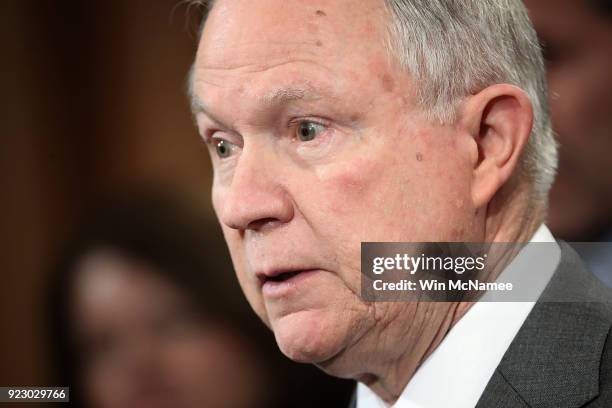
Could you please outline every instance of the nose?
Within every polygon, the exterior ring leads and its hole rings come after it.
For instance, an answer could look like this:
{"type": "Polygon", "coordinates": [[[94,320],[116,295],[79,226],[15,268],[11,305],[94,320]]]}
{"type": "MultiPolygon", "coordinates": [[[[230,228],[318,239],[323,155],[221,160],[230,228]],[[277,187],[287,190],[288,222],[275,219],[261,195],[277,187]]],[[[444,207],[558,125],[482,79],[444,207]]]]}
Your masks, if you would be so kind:
{"type": "Polygon", "coordinates": [[[221,222],[232,229],[241,230],[259,230],[263,228],[286,223],[292,219],[294,214],[294,208],[292,200],[281,180],[283,175],[283,165],[275,152],[249,151],[245,149],[238,160],[230,185],[226,187],[220,187],[218,214],[221,222]]]}

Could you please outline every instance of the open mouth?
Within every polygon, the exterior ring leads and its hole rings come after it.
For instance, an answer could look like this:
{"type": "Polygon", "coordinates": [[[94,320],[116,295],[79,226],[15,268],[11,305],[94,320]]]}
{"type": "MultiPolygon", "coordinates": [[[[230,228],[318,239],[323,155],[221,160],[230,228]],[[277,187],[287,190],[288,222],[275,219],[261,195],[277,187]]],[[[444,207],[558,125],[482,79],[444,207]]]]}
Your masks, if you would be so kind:
{"type": "Polygon", "coordinates": [[[272,281],[273,282],[282,282],[292,278],[302,272],[303,271],[290,271],[292,272],[287,272],[283,273],[270,277],[266,277],[266,282],[272,281]]]}
{"type": "Polygon", "coordinates": [[[288,270],[285,272],[278,270],[270,273],[270,276],[265,276],[259,275],[261,284],[262,295],[268,299],[282,299],[285,301],[294,295],[298,295],[308,290],[312,286],[305,283],[320,271],[316,269],[300,269],[296,270],[288,270]]]}

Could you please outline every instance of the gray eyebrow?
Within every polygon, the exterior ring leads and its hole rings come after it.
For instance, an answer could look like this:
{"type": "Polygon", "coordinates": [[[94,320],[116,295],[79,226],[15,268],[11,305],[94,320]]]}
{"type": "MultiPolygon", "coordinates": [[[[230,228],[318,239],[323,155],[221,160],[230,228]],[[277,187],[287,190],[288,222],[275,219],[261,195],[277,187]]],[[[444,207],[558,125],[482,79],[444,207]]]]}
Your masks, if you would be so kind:
{"type": "MultiPolygon", "coordinates": [[[[313,91],[310,85],[306,84],[300,87],[290,86],[277,88],[272,90],[260,98],[260,105],[267,107],[273,105],[281,105],[291,101],[300,100],[317,100],[321,98],[319,94],[313,91]]],[[[222,124],[222,122],[216,119],[211,113],[206,103],[195,94],[194,85],[194,70],[192,69],[189,74],[188,85],[188,95],[191,101],[191,110],[194,116],[202,112],[213,120],[222,124]]]]}
{"type": "MultiPolygon", "coordinates": [[[[320,97],[309,90],[301,88],[289,87],[285,88],[279,88],[272,91],[260,98],[261,100],[261,104],[266,106],[278,104],[279,105],[290,101],[307,99],[312,100],[320,99],[320,97]]],[[[204,102],[198,96],[191,92],[191,107],[194,114],[202,112],[208,114],[209,110],[204,102]]]]}
{"type": "Polygon", "coordinates": [[[193,114],[195,115],[199,113],[203,113],[207,115],[207,116],[211,116],[209,110],[204,102],[197,96],[193,95],[191,98],[191,109],[193,114]]]}
{"type": "Polygon", "coordinates": [[[303,88],[288,87],[286,88],[280,88],[273,90],[266,95],[262,98],[262,102],[267,105],[277,104],[281,104],[287,102],[295,100],[306,99],[316,99],[311,91],[303,88]]]}

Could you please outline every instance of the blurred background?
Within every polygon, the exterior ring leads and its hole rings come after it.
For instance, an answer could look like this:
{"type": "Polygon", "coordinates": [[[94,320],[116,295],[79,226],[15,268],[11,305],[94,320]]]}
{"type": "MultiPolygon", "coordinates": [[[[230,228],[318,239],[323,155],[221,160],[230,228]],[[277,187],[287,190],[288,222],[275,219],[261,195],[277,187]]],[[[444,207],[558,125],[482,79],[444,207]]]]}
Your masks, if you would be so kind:
{"type": "Polygon", "coordinates": [[[166,191],[178,200],[187,203],[206,219],[212,217],[209,201],[210,167],[193,127],[184,90],[184,81],[196,46],[193,31],[185,29],[185,7],[174,10],[178,1],[31,1],[9,0],[1,4],[0,38],[2,42],[3,102],[2,106],[3,144],[0,154],[2,201],[1,265],[3,277],[0,311],[2,326],[0,349],[2,365],[0,384],[47,384],[49,376],[44,340],[43,301],[48,271],[65,244],[93,212],[121,196],[143,190],[166,191]]]}
{"type": "Polygon", "coordinates": [[[352,391],[352,383],[328,377],[314,367],[292,363],[277,350],[272,334],[256,319],[240,292],[210,204],[211,169],[205,148],[193,124],[185,91],[186,76],[195,53],[199,12],[179,0],[43,1],[6,0],[0,6],[0,40],[2,44],[2,102],[3,142],[0,150],[1,224],[0,345],[0,385],[71,385],[74,399],[88,406],[124,407],[274,407],[345,406],[352,391]],[[192,271],[200,266],[200,280],[192,271]]]}
{"type": "MultiPolygon", "coordinates": [[[[237,358],[222,360],[244,368],[234,384],[267,389],[264,396],[247,392],[230,406],[344,406],[351,390],[351,383],[331,379],[313,368],[288,362],[274,347],[272,336],[257,322],[238,291],[210,204],[211,170],[207,155],[193,125],[184,86],[196,47],[198,11],[177,0],[39,1],[4,0],[0,6],[0,41],[2,42],[2,148],[0,148],[0,385],[62,385],[71,375],[81,375],[80,386],[95,400],[96,388],[124,370],[124,361],[137,372],[153,366],[150,359],[129,351],[146,347],[171,354],[175,344],[196,344],[203,332],[219,334],[199,343],[237,358]],[[137,311],[107,325],[90,326],[87,315],[122,315],[112,310],[83,313],[97,306],[82,301],[87,296],[87,277],[114,282],[120,293],[133,293],[132,288],[145,289],[122,308],[137,311]],[[114,358],[83,362],[83,357],[118,346],[125,357],[119,365],[114,358]],[[189,272],[194,264],[222,278],[207,288],[189,272]],[[211,295],[211,301],[201,306],[196,298],[225,292],[236,306],[233,311],[219,309],[223,302],[211,295]],[[166,242],[168,235],[181,237],[170,241],[167,257],[158,258],[159,252],[151,242],[166,242]],[[165,298],[174,314],[164,315],[151,299],[165,298]],[[162,342],[156,327],[178,334],[162,342]],[[186,323],[175,333],[167,321],[174,319],[186,323]],[[226,349],[215,349],[216,345],[233,343],[214,340],[233,338],[237,341],[226,349]],[[324,390],[316,403],[303,396],[324,390]],[[88,331],[60,323],[77,320],[88,331]],[[131,318],[151,325],[133,326],[131,318]],[[171,242],[191,242],[181,249],[171,242]]],[[[610,240],[612,238],[612,14],[610,0],[527,0],[547,56],[553,118],[562,145],[560,179],[553,191],[550,225],[556,234],[569,241],[610,240]]],[[[159,375],[126,386],[116,385],[127,396],[124,402],[157,389],[161,401],[182,392],[194,401],[201,397],[190,392],[199,386],[159,375]]],[[[225,373],[228,379],[237,373],[219,368],[204,351],[193,349],[192,356],[175,356],[203,363],[189,369],[225,373]]],[[[600,278],[612,285],[612,254],[589,255],[598,266],[600,278]]],[[[233,388],[220,380],[215,388],[227,394],[233,388]]],[[[99,406],[121,406],[117,401],[99,401],[99,406]]],[[[193,377],[179,368],[176,377],[193,377]]]]}

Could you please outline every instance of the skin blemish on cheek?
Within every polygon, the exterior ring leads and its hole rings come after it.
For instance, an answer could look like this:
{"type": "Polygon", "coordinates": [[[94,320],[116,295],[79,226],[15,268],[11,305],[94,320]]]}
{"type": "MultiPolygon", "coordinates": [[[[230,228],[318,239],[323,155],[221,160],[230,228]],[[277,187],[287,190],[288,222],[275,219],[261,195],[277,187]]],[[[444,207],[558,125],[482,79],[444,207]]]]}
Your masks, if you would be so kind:
{"type": "Polygon", "coordinates": [[[364,30],[365,34],[370,35],[374,34],[376,30],[376,28],[373,22],[369,20],[368,19],[366,26],[365,24],[364,30]]]}
{"type": "Polygon", "coordinates": [[[392,77],[388,74],[385,74],[381,76],[381,81],[383,89],[387,92],[392,92],[395,86],[395,83],[392,77]]]}
{"type": "Polygon", "coordinates": [[[327,15],[323,10],[316,10],[316,13],[315,14],[320,17],[323,17],[327,15]]]}
{"type": "Polygon", "coordinates": [[[420,162],[423,161],[423,157],[422,153],[418,152],[416,154],[416,160],[420,162]]]}
{"type": "Polygon", "coordinates": [[[319,40],[317,40],[316,42],[316,46],[320,47],[324,44],[319,40]]]}

